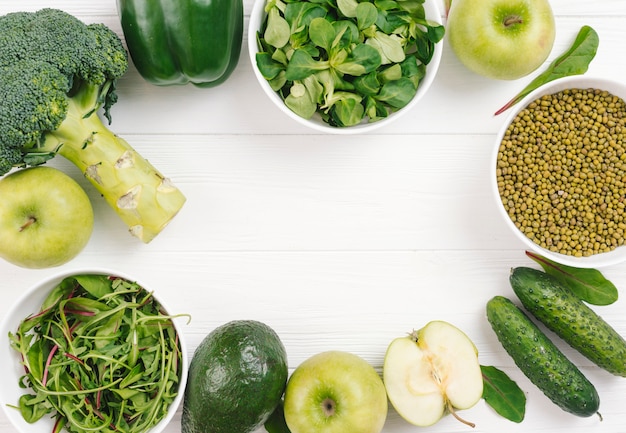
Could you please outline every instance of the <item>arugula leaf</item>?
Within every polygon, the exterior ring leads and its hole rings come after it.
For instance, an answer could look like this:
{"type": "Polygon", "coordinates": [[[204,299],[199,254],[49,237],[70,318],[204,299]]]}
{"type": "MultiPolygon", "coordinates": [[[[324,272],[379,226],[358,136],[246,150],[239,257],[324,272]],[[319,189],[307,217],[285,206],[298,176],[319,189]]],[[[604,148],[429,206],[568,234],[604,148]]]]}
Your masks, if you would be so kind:
{"type": "Polygon", "coordinates": [[[578,268],[564,265],[555,262],[535,253],[526,250],[526,255],[537,263],[543,268],[545,272],[553,276],[559,280],[575,294],[580,299],[590,304],[597,305],[608,305],[614,303],[618,298],[618,291],[615,285],[604,277],[602,273],[595,269],[578,268]]]}
{"type": "Polygon", "coordinates": [[[514,381],[505,373],[497,368],[492,366],[486,366],[480,365],[483,378],[483,398],[487,404],[493,408],[498,414],[507,419],[514,422],[519,423],[523,421],[525,414],[526,397],[524,393],[514,381]]]}
{"type": "Polygon", "coordinates": [[[502,107],[496,111],[495,116],[500,114],[519,102],[530,93],[534,90],[547,83],[556,79],[568,76],[584,74],[588,69],[589,65],[596,55],[599,43],[599,39],[598,35],[594,29],[588,26],[583,26],[580,30],[572,46],[564,53],[552,62],[544,72],[539,75],[532,81],[519,93],[502,107]]]}
{"type": "Polygon", "coordinates": [[[11,347],[19,353],[24,366],[24,374],[19,380],[19,384],[30,392],[18,398],[17,407],[26,421],[34,422],[48,414],[53,414],[57,420],[53,431],[57,432],[64,428],[73,433],[89,431],[138,433],[145,431],[163,419],[178,390],[182,357],[178,338],[172,322],[173,317],[164,314],[161,307],[152,295],[135,283],[106,275],[74,275],[66,278],[55,287],[45,301],[39,313],[25,318],[9,337],[11,347]]]}
{"type": "Polygon", "coordinates": [[[90,274],[88,275],[78,275],[74,277],[77,283],[81,286],[93,297],[97,299],[109,294],[112,293],[111,284],[108,276],[104,275],[96,275],[90,274]]]}

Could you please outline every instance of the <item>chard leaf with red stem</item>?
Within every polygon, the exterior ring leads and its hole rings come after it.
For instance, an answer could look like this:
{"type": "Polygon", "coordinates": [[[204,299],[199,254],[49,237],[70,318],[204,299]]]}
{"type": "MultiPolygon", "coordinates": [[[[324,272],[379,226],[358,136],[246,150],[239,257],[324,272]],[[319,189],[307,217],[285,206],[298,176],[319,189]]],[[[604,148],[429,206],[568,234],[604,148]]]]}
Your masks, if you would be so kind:
{"type": "Polygon", "coordinates": [[[556,79],[576,75],[583,75],[588,69],[589,65],[595,56],[599,45],[599,37],[595,30],[589,26],[583,26],[580,30],[572,46],[564,53],[552,62],[544,72],[539,75],[519,93],[512,99],[494,114],[498,115],[515,105],[534,90],[547,83],[556,79]]]}
{"type": "Polygon", "coordinates": [[[614,303],[618,298],[618,292],[616,287],[611,281],[607,280],[599,270],[595,269],[579,268],[560,264],[530,251],[526,251],[526,255],[540,265],[546,273],[552,275],[573,292],[580,299],[590,304],[597,305],[608,305],[614,303]]]}

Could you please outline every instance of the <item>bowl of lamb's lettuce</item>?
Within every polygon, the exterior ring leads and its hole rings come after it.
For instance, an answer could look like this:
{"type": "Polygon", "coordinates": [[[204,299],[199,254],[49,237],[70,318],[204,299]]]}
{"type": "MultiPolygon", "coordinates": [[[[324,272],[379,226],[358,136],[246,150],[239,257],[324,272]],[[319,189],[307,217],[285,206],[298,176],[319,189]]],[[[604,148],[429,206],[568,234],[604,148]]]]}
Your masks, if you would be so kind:
{"type": "Polygon", "coordinates": [[[335,133],[362,133],[385,125],[410,111],[426,93],[434,80],[441,60],[444,31],[439,10],[435,0],[408,0],[400,2],[341,0],[322,2],[310,0],[293,1],[273,0],[256,0],[249,21],[248,43],[249,53],[255,74],[263,90],[279,109],[296,121],[319,131],[335,133]]]}
{"type": "Polygon", "coordinates": [[[131,278],[106,270],[64,271],[51,277],[27,290],[0,323],[0,357],[4,360],[3,373],[0,377],[0,404],[17,431],[25,433],[46,433],[64,431],[79,433],[90,431],[106,432],[155,433],[162,431],[171,420],[183,398],[188,368],[188,357],[180,326],[188,320],[187,315],[173,316],[153,292],[131,278]]]}

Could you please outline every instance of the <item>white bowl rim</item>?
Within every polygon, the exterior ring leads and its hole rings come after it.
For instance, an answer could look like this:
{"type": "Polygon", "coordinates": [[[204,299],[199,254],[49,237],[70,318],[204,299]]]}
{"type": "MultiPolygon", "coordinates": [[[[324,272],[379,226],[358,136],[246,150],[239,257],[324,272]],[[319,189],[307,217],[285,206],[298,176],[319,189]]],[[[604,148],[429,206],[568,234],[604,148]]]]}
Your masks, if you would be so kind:
{"type": "MultiPolygon", "coordinates": [[[[433,56],[427,67],[427,73],[420,83],[416,95],[407,105],[396,111],[386,118],[373,122],[369,122],[347,127],[335,127],[316,119],[305,119],[290,110],[276,92],[272,89],[267,81],[261,74],[256,66],[257,40],[257,29],[261,24],[265,5],[268,0],[255,0],[250,16],[248,31],[248,52],[253,71],[264,92],[282,112],[292,119],[303,125],[318,131],[334,134],[345,135],[365,133],[388,125],[409,112],[423,97],[430,89],[439,69],[443,51],[443,40],[435,44],[433,56]]],[[[428,19],[439,24],[443,24],[442,16],[436,0],[424,0],[424,6],[428,19]]]]}
{"type": "MultiPolygon", "coordinates": [[[[7,314],[0,321],[0,353],[13,354],[13,361],[19,369],[19,357],[13,349],[9,347],[8,332],[16,332],[11,326],[17,325],[24,317],[16,311],[22,306],[28,304],[31,297],[37,294],[41,301],[34,301],[34,314],[39,308],[40,304],[55,284],[72,275],[110,275],[119,277],[136,283],[143,288],[147,290],[143,282],[123,272],[103,267],[83,267],[72,269],[66,269],[52,274],[39,281],[26,290],[9,309],[7,314]]],[[[54,422],[53,418],[45,417],[33,424],[26,423],[18,410],[7,405],[16,405],[17,399],[10,401],[8,400],[23,394],[28,391],[17,386],[18,378],[17,376],[0,382],[0,403],[6,416],[17,431],[24,433],[49,433],[54,422]]],[[[182,359],[181,374],[177,396],[171,404],[165,417],[158,423],[145,432],[147,433],[161,433],[172,420],[184,398],[184,393],[187,382],[189,362],[186,339],[181,324],[188,319],[180,317],[173,320],[176,331],[178,333],[182,359]]],[[[156,290],[153,296],[168,313],[173,313],[162,299],[156,290]]],[[[6,359],[4,374],[13,368],[6,359]]]]}
{"type": "Polygon", "coordinates": [[[494,149],[492,154],[490,166],[493,171],[490,174],[492,193],[499,211],[506,224],[521,241],[531,250],[555,262],[568,266],[583,268],[599,268],[614,265],[626,261],[626,245],[618,247],[612,251],[585,257],[577,257],[554,252],[540,246],[532,241],[517,228],[507,213],[500,197],[497,182],[496,170],[499,150],[501,142],[509,125],[518,113],[524,109],[529,103],[542,96],[573,88],[585,89],[592,88],[608,91],[626,101],[626,84],[603,77],[591,75],[576,75],[556,79],[541,86],[530,93],[514,106],[506,116],[495,141],[494,149]]]}

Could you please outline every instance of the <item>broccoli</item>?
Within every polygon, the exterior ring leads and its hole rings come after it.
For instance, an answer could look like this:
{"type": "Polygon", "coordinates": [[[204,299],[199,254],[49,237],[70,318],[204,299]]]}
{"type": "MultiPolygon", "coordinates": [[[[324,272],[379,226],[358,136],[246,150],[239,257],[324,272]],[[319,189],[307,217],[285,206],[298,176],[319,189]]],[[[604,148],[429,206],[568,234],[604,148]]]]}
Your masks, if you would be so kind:
{"type": "Polygon", "coordinates": [[[185,202],[185,198],[177,188],[134,150],[126,141],[112,133],[98,115],[99,110],[111,123],[110,108],[117,100],[114,84],[128,69],[128,56],[119,37],[103,24],[86,24],[66,12],[56,9],[47,8],[34,12],[16,12],[0,16],[0,177],[15,168],[40,165],[59,154],[77,166],[128,226],[131,233],[147,243],[155,237],[174,216],[185,202]]]}

